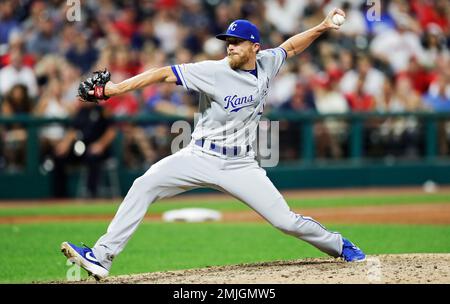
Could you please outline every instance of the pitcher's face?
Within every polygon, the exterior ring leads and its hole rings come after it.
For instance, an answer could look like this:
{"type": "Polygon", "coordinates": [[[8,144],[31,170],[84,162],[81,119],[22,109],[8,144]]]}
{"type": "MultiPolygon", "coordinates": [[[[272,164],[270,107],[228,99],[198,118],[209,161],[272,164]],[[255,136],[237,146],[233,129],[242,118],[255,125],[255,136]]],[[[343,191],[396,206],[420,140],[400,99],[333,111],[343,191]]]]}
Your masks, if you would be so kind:
{"type": "Polygon", "coordinates": [[[247,40],[245,40],[238,38],[230,37],[226,39],[227,51],[228,58],[231,69],[239,69],[249,62],[251,58],[255,57],[256,53],[259,49],[259,44],[253,43],[247,40]]]}

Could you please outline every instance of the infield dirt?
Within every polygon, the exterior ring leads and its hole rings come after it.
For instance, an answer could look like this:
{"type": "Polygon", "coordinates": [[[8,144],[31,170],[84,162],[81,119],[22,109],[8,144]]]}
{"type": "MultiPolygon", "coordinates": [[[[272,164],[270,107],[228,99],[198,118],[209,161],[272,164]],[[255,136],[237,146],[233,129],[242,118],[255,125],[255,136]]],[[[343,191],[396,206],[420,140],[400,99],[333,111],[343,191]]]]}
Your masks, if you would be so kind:
{"type": "MultiPolygon", "coordinates": [[[[378,255],[368,256],[366,261],[355,263],[347,263],[339,259],[325,258],[306,259],[289,261],[280,261],[261,263],[211,267],[198,269],[149,273],[119,276],[108,278],[98,283],[117,284],[123,283],[132,284],[264,284],[268,283],[299,284],[396,284],[417,283],[421,284],[450,283],[450,254],[400,254],[398,255],[378,255]]],[[[97,283],[94,279],[90,278],[79,283],[97,283]]],[[[56,283],[68,283],[66,282],[52,282],[56,283]]]]}

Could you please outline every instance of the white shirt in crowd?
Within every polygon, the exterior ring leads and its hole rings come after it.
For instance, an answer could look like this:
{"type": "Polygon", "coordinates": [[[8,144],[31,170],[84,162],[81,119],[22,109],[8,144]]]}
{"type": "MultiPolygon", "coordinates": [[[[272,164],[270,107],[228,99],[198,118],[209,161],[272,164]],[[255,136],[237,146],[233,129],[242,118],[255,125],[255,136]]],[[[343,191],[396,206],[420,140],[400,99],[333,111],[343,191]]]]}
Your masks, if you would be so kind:
{"type": "Polygon", "coordinates": [[[32,69],[28,67],[24,66],[18,70],[14,67],[12,65],[8,65],[0,70],[0,91],[1,95],[6,95],[13,86],[17,84],[23,84],[28,88],[28,92],[31,97],[36,97],[38,93],[38,88],[36,78],[32,69]]]}
{"type": "MultiPolygon", "coordinates": [[[[66,118],[69,114],[67,108],[65,107],[59,102],[55,98],[51,98],[48,103],[44,113],[42,115],[43,117],[52,118],[66,118]]],[[[42,128],[40,133],[42,137],[52,140],[59,140],[63,138],[65,134],[65,130],[63,126],[57,123],[48,125],[42,128]]]]}
{"type": "Polygon", "coordinates": [[[376,36],[372,41],[370,46],[370,50],[373,55],[385,57],[396,74],[397,73],[406,70],[411,59],[414,55],[418,59],[420,63],[424,63],[426,60],[424,51],[419,38],[414,32],[405,32],[401,33],[395,30],[388,30],[376,36]]]}
{"type": "Polygon", "coordinates": [[[332,91],[323,92],[322,94],[316,94],[316,105],[317,111],[321,114],[332,114],[345,113],[349,111],[348,103],[344,96],[340,93],[336,91],[332,90],[332,91]]]}
{"type": "Polygon", "coordinates": [[[268,21],[276,27],[277,31],[283,34],[289,34],[298,33],[300,26],[299,22],[303,13],[306,1],[290,0],[280,1],[266,1],[266,5],[265,16],[268,21]],[[279,3],[284,1],[284,4],[279,3]]]}
{"type": "MultiPolygon", "coordinates": [[[[384,74],[380,71],[372,67],[368,72],[365,79],[363,87],[364,93],[369,94],[373,96],[377,96],[377,95],[382,93],[384,84],[385,78],[384,74]]],[[[345,94],[347,94],[355,91],[358,81],[360,76],[358,72],[354,70],[349,70],[351,71],[346,72],[342,78],[340,82],[340,90],[345,94]]]]}
{"type": "Polygon", "coordinates": [[[294,92],[297,81],[297,76],[289,71],[286,65],[280,69],[280,72],[273,81],[272,89],[269,91],[267,99],[267,104],[272,106],[276,108],[282,105],[292,97],[294,92]]]}

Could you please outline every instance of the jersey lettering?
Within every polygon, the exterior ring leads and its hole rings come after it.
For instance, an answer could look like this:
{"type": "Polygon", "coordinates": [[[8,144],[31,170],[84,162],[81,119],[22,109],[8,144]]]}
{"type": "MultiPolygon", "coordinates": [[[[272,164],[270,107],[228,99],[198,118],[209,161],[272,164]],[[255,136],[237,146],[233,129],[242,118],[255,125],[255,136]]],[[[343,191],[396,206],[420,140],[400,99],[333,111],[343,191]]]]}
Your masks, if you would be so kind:
{"type": "Polygon", "coordinates": [[[251,106],[254,104],[254,100],[253,95],[251,95],[247,97],[239,97],[236,95],[232,96],[230,95],[223,98],[226,103],[225,109],[233,109],[229,112],[238,112],[240,109],[251,106]]]}

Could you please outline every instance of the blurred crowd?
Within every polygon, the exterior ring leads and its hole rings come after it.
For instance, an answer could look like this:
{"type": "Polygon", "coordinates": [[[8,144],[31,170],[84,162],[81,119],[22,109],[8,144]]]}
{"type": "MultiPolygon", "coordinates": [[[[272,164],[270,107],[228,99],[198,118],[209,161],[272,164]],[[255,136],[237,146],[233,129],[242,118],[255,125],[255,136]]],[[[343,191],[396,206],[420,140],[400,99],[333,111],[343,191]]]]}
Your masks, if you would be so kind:
{"type": "MultiPolygon", "coordinates": [[[[268,96],[267,112],[276,111],[331,113],[368,112],[392,113],[416,111],[450,111],[450,2],[446,0],[381,0],[370,6],[363,0],[269,0],[265,1],[223,0],[92,0],[80,1],[52,0],[1,0],[0,5],[0,110],[2,116],[25,115],[62,118],[76,117],[83,107],[76,97],[79,81],[93,71],[108,68],[115,83],[150,68],[211,59],[222,59],[225,55],[225,45],[213,36],[224,31],[232,20],[244,18],[256,24],[261,32],[263,49],[278,46],[287,38],[318,24],[333,7],[340,7],[347,13],[346,21],[339,31],[332,31],[322,36],[303,53],[287,62],[280,71],[268,96]],[[81,2],[80,11],[74,13],[75,5],[81,2]]],[[[197,95],[174,85],[154,85],[141,90],[109,99],[101,104],[102,114],[109,118],[150,113],[167,113],[192,118],[197,109],[197,95]]],[[[422,153],[423,125],[416,117],[367,120],[364,126],[365,156],[402,155],[417,157],[422,153]]],[[[170,154],[171,126],[162,124],[135,124],[123,122],[115,125],[124,135],[124,159],[127,166],[141,169],[170,154]]],[[[335,119],[326,119],[315,124],[314,129],[318,157],[339,159],[348,155],[349,123],[335,119]]],[[[24,165],[26,130],[21,124],[0,126],[1,168],[24,165]]],[[[76,127],[54,123],[39,129],[41,161],[66,147],[71,133],[72,143],[76,142],[76,127]]],[[[294,123],[281,121],[280,136],[282,159],[300,158],[299,140],[300,126],[294,123]]],[[[438,125],[440,155],[448,154],[450,125],[444,121],[438,125]]]]}

